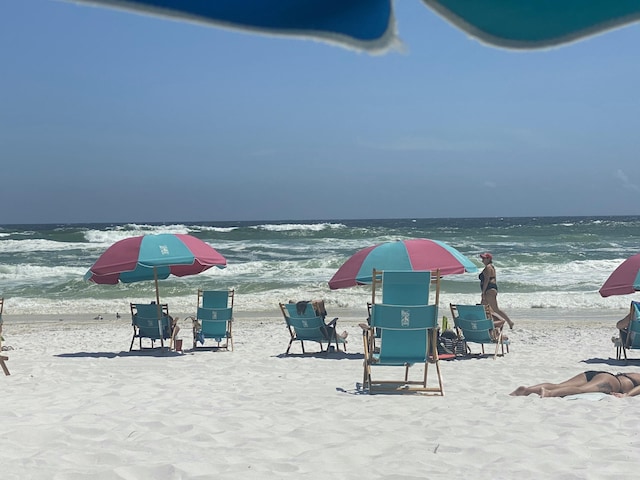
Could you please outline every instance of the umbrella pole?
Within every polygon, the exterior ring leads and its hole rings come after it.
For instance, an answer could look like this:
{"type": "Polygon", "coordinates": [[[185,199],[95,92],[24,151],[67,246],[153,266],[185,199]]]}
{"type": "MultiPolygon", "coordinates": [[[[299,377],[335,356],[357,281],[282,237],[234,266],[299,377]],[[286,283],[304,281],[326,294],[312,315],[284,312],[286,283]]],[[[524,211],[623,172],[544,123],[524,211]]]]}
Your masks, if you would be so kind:
{"type": "Polygon", "coordinates": [[[155,288],[156,294],[157,316],[158,326],[161,343],[161,348],[164,349],[164,342],[162,328],[162,307],[160,303],[159,294],[159,289],[158,280],[157,269],[155,266],[153,267],[155,288]]]}
{"type": "Polygon", "coordinates": [[[435,305],[438,306],[439,304],[440,284],[440,278],[439,269],[437,269],[435,273],[436,273],[436,288],[435,305]]]}
{"type": "Polygon", "coordinates": [[[157,267],[154,266],[153,270],[154,272],[154,278],[156,297],[156,301],[158,305],[160,305],[159,292],[158,278],[157,271],[157,267]]]}

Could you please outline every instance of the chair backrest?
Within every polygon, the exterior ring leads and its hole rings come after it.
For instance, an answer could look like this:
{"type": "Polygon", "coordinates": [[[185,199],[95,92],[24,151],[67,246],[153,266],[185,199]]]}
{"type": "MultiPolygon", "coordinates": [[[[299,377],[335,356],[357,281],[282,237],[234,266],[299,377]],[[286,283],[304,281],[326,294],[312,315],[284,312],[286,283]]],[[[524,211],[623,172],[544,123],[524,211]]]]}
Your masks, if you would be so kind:
{"type": "Polygon", "coordinates": [[[167,304],[160,304],[160,311],[161,315],[158,319],[158,304],[131,304],[132,320],[133,325],[138,328],[138,335],[145,338],[156,339],[165,338],[171,338],[171,324],[168,314],[168,308],[167,304]]]}
{"type": "Polygon", "coordinates": [[[234,297],[234,290],[199,290],[198,295],[199,299],[198,306],[209,308],[222,308],[233,307],[234,297]]]}
{"type": "Polygon", "coordinates": [[[454,305],[455,311],[457,311],[457,316],[455,312],[453,314],[454,322],[457,317],[461,317],[468,320],[478,320],[491,319],[491,316],[487,306],[481,304],[479,305],[454,305]]]}
{"type": "Polygon", "coordinates": [[[628,348],[633,348],[635,349],[640,348],[640,302],[632,301],[631,304],[631,317],[628,329],[628,348]]]}
{"type": "Polygon", "coordinates": [[[371,308],[371,326],[380,330],[380,350],[378,359],[380,363],[399,364],[425,362],[430,354],[428,337],[430,329],[437,328],[437,305],[398,305],[374,304],[371,308]]]}
{"type": "Polygon", "coordinates": [[[426,305],[429,301],[429,293],[431,278],[431,272],[427,271],[382,271],[382,303],[389,305],[426,305]]]}
{"type": "Polygon", "coordinates": [[[455,326],[461,330],[466,341],[477,343],[494,343],[491,332],[495,327],[487,306],[483,305],[455,305],[451,304],[451,310],[455,326]]]}
{"type": "Polygon", "coordinates": [[[292,303],[280,304],[282,310],[287,324],[295,333],[297,339],[304,340],[326,340],[329,336],[323,318],[316,313],[310,301],[308,302],[304,310],[300,309],[298,304],[292,303]]]}
{"type": "Polygon", "coordinates": [[[197,319],[200,323],[201,332],[207,337],[225,337],[228,330],[228,322],[232,321],[233,317],[233,310],[231,307],[225,308],[212,308],[198,307],[197,314],[197,319]]]}

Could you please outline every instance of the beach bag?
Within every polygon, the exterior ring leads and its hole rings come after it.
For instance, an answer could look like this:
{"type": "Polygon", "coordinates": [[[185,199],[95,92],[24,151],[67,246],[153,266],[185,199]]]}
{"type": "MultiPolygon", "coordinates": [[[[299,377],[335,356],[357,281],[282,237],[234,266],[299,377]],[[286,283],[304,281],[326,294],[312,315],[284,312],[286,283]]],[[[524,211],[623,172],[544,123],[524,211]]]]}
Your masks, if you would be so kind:
{"type": "Polygon", "coordinates": [[[465,340],[454,331],[449,329],[441,333],[439,337],[438,352],[444,354],[453,354],[457,356],[463,356],[467,354],[467,346],[465,340]]]}

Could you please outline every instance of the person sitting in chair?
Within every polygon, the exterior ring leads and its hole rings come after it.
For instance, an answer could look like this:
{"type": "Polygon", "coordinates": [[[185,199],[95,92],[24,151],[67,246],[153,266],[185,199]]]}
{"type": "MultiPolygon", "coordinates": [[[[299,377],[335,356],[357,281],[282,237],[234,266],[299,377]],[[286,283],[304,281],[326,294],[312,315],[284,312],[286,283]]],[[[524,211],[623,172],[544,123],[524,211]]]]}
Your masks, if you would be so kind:
{"type": "MultiPolygon", "coordinates": [[[[320,300],[308,301],[301,301],[295,302],[291,299],[289,303],[295,303],[298,315],[302,315],[306,310],[307,304],[311,303],[312,306],[316,315],[321,317],[324,321],[328,313],[327,312],[324,305],[324,301],[320,300]]],[[[328,337],[332,339],[338,317],[337,317],[328,323],[327,324],[325,320],[325,328],[326,328],[328,337]]],[[[340,334],[335,333],[339,338],[346,339],[348,335],[348,331],[344,331],[340,334]]]]}
{"type": "Polygon", "coordinates": [[[628,330],[631,320],[633,317],[633,313],[631,312],[624,317],[616,323],[616,327],[620,332],[620,339],[623,345],[626,344],[628,330]]]}

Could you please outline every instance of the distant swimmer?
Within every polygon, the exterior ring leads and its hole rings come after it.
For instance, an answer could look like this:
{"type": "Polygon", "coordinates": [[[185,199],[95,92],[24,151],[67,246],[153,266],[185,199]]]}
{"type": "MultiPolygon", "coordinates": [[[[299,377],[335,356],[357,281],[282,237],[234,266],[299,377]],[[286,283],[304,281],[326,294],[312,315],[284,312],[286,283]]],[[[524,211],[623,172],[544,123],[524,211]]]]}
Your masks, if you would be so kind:
{"type": "Polygon", "coordinates": [[[116,319],[120,319],[121,317],[121,316],[117,311],[116,315],[116,319]]]}
{"type": "Polygon", "coordinates": [[[94,320],[101,320],[104,318],[100,315],[99,315],[95,317],[94,316],[94,320]]]}

